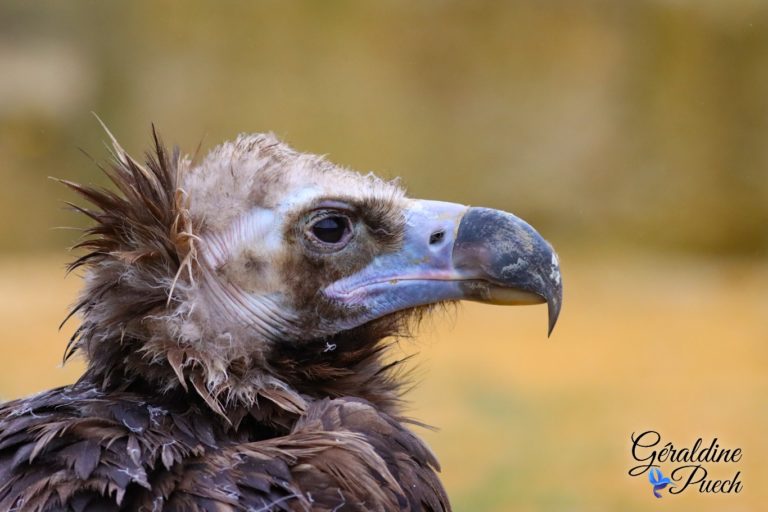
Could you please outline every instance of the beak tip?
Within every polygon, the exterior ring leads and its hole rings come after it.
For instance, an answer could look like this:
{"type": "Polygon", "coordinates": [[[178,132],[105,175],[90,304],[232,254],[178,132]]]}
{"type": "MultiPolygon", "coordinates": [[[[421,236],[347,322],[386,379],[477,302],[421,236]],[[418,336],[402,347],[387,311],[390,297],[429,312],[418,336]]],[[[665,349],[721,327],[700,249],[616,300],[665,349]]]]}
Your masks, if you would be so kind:
{"type": "Polygon", "coordinates": [[[557,321],[550,321],[549,323],[547,335],[547,338],[551,338],[556,322],[557,321]]]}
{"type": "Polygon", "coordinates": [[[554,320],[550,318],[548,326],[547,338],[551,338],[556,322],[556,317],[554,320]]]}
{"type": "Polygon", "coordinates": [[[548,330],[547,337],[550,338],[557,322],[560,314],[562,301],[562,288],[559,288],[558,293],[554,300],[550,299],[547,303],[548,307],[548,330]]]}

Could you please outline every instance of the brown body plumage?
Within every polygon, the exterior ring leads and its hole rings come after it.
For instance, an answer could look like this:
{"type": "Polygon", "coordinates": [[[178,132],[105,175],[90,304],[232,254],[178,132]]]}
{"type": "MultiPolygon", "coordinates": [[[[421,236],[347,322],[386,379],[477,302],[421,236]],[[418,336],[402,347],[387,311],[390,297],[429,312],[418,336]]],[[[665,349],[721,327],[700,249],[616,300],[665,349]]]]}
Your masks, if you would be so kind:
{"type": "MultiPolygon", "coordinates": [[[[64,182],[90,202],[91,208],[74,207],[95,221],[79,246],[87,252],[70,266],[85,269],[85,288],[73,311],[83,317],[65,357],[82,352],[89,365],[78,383],[0,406],[0,510],[410,510],[449,511],[448,499],[436,475],[438,464],[430,451],[408,428],[410,422],[400,414],[399,364],[385,361],[386,339],[401,332],[410,317],[428,304],[462,297],[438,293],[432,301],[420,297],[396,306],[345,302],[355,291],[329,298],[335,284],[385,265],[378,262],[408,248],[411,204],[396,185],[341,169],[319,157],[298,154],[269,135],[246,136],[216,149],[199,166],[167,149],[157,140],[144,165],[131,158],[114,140],[114,162],[108,173],[118,191],[102,190],[64,182]],[[340,232],[350,243],[334,240],[340,232]]],[[[532,285],[516,286],[559,306],[559,272],[556,295],[532,285]]],[[[472,299],[489,300],[496,287],[479,297],[476,277],[472,299]]]]}

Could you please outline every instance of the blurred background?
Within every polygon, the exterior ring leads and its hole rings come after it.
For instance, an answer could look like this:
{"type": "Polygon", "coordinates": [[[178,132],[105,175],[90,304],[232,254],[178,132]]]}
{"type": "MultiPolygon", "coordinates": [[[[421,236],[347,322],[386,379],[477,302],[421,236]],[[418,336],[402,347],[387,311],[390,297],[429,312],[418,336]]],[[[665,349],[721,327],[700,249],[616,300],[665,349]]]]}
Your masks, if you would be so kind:
{"type": "Polygon", "coordinates": [[[761,510],[768,499],[768,407],[768,15],[768,3],[761,0],[514,1],[244,2],[29,2],[4,0],[0,6],[0,399],[10,399],[76,380],[83,362],[59,366],[64,347],[77,322],[56,330],[79,289],[78,275],[64,279],[63,267],[78,233],[58,227],[84,225],[61,203],[74,197],[47,176],[100,184],[106,182],[83,151],[99,161],[106,159],[105,137],[90,112],[97,112],[128,150],[138,156],[149,146],[151,123],[185,151],[205,150],[241,132],[272,131],[300,150],[327,154],[337,163],[389,177],[401,176],[411,195],[511,210],[535,225],[560,251],[565,284],[564,311],[552,338],[546,340],[545,308],[498,308],[470,304],[426,322],[418,339],[401,341],[397,350],[418,355],[420,386],[410,395],[412,415],[442,430],[423,433],[443,463],[443,477],[457,511],[559,510],[646,510],[652,506],[685,510],[761,510]],[[656,500],[645,477],[631,478],[630,434],[650,429],[679,446],[690,446],[697,437],[718,437],[722,445],[743,448],[740,464],[710,466],[711,478],[730,478],[740,469],[744,490],[738,495],[700,495],[694,490],[656,500]]]}

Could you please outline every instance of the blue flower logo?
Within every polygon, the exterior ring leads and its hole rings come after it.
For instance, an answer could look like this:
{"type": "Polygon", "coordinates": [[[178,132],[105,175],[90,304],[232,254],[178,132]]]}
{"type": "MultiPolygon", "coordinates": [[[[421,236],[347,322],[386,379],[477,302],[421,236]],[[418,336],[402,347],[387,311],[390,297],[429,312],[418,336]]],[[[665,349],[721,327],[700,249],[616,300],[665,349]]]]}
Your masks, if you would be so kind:
{"type": "Polygon", "coordinates": [[[671,484],[670,478],[664,477],[660,469],[656,468],[651,468],[649,474],[649,480],[653,488],[654,497],[659,498],[663,496],[658,492],[671,484]]]}

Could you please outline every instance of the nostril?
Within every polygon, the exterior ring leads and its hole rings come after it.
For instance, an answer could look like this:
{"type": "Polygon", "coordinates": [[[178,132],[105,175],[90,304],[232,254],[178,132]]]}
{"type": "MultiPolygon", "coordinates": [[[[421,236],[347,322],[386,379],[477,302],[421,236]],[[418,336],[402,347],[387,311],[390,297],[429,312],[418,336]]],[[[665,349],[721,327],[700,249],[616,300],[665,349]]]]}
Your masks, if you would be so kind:
{"type": "Polygon", "coordinates": [[[443,230],[438,230],[440,231],[436,231],[430,235],[429,244],[432,245],[440,243],[443,240],[445,233],[443,230]]]}

